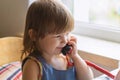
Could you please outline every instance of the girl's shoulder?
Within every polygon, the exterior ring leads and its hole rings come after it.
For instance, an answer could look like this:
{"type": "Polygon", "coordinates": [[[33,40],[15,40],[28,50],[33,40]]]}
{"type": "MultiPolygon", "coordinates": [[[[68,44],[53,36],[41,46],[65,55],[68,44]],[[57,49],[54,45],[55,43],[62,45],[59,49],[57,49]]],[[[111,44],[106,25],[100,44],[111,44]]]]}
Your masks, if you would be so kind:
{"type": "Polygon", "coordinates": [[[41,69],[42,66],[40,61],[38,61],[38,59],[32,56],[29,56],[27,57],[23,60],[22,67],[23,68],[27,66],[31,68],[41,69]]]}
{"type": "Polygon", "coordinates": [[[38,66],[39,65],[38,60],[33,57],[29,56],[25,59],[24,60],[24,61],[23,65],[24,63],[23,70],[26,68],[30,69],[28,70],[37,69],[38,70],[39,69],[38,66]]]}
{"type": "Polygon", "coordinates": [[[37,62],[31,59],[30,59],[26,60],[26,62],[24,64],[23,69],[28,67],[28,68],[32,69],[33,68],[37,68],[38,66],[37,62]]]}
{"type": "Polygon", "coordinates": [[[22,69],[23,75],[23,79],[25,80],[32,79],[36,79],[37,80],[38,76],[37,76],[39,73],[39,68],[36,62],[30,59],[28,59],[25,63],[23,67],[23,71],[22,69]]]}

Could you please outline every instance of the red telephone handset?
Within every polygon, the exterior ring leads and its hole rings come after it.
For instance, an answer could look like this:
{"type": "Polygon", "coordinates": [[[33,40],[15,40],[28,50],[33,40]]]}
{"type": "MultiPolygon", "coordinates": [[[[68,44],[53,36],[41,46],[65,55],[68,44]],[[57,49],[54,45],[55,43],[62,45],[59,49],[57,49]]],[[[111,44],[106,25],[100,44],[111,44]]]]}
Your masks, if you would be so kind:
{"type": "MultiPolygon", "coordinates": [[[[107,70],[89,61],[85,60],[85,61],[87,64],[88,65],[101,72],[113,79],[114,79],[115,76],[112,74],[107,70]]],[[[63,55],[65,55],[69,53],[70,50],[71,52],[72,47],[71,46],[67,44],[62,50],[63,55]]]]}

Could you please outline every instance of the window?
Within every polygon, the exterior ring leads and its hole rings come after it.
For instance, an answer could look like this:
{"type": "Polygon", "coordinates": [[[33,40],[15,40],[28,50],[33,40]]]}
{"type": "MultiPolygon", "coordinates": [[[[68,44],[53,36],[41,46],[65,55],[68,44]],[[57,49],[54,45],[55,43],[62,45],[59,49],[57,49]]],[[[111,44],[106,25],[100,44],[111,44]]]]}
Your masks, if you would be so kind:
{"type": "Polygon", "coordinates": [[[37,0],[29,0],[29,5],[35,1],[37,0]]]}
{"type": "Polygon", "coordinates": [[[61,0],[71,11],[73,14],[75,21],[75,30],[73,32],[78,34],[92,37],[108,40],[118,42],[120,42],[120,0],[61,0]],[[69,6],[68,4],[69,2],[69,6]]]}

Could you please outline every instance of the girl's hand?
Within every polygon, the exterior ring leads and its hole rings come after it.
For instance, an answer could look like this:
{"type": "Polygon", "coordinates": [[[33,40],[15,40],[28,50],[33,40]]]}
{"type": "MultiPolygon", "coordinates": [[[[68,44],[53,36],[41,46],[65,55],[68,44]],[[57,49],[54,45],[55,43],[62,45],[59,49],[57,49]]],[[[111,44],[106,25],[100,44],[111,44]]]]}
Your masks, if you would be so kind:
{"type": "Polygon", "coordinates": [[[77,44],[77,39],[73,36],[71,36],[69,42],[68,40],[68,45],[71,45],[72,46],[72,50],[71,50],[70,54],[67,54],[72,58],[73,58],[78,55],[77,44]]]}
{"type": "Polygon", "coordinates": [[[114,80],[120,80],[120,69],[116,76],[114,80]]]}

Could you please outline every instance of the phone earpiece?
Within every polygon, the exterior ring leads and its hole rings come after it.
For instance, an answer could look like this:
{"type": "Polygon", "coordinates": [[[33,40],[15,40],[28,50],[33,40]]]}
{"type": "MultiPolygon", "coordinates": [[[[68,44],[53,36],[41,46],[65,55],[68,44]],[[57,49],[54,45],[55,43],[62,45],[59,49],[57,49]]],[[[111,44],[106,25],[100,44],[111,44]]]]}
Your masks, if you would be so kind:
{"type": "Polygon", "coordinates": [[[69,53],[69,51],[73,48],[71,46],[67,44],[65,47],[63,47],[62,51],[63,55],[67,55],[65,54],[69,53]]]}

